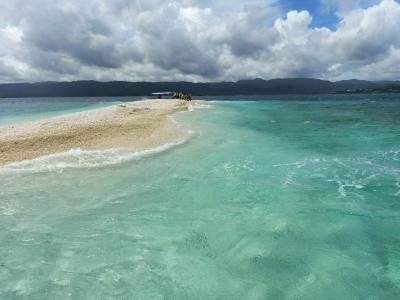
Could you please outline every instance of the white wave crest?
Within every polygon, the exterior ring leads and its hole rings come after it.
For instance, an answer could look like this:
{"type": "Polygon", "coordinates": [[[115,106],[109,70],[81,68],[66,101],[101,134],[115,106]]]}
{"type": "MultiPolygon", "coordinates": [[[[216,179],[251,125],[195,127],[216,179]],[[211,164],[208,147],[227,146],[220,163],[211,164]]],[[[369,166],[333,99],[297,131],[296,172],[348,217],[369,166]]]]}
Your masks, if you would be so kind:
{"type": "Polygon", "coordinates": [[[40,157],[30,160],[21,161],[8,164],[0,168],[0,173],[29,172],[29,173],[50,172],[61,172],[66,169],[87,168],[91,168],[114,165],[133,160],[138,160],[142,158],[154,155],[158,153],[163,152],[171,148],[185,143],[188,139],[184,139],[179,141],[165,144],[151,149],[143,150],[110,149],[106,150],[91,150],[73,149],[63,152],[56,153],[40,157]]]}
{"type": "Polygon", "coordinates": [[[207,104],[197,104],[193,106],[190,106],[188,109],[188,111],[191,112],[198,109],[207,109],[211,108],[211,105],[207,104]]]}

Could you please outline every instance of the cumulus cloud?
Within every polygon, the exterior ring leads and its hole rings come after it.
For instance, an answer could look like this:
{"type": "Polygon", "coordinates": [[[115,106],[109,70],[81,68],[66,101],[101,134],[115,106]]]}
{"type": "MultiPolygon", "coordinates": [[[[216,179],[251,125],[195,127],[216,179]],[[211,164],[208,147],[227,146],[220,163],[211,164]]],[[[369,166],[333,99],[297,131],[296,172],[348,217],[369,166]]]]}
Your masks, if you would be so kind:
{"type": "Polygon", "coordinates": [[[160,0],[133,1],[123,0],[55,0],[43,0],[31,1],[16,0],[0,2],[0,82],[23,81],[95,79],[100,80],[147,80],[152,81],[167,80],[213,81],[260,77],[265,79],[279,77],[315,77],[335,80],[348,78],[375,79],[399,79],[400,37],[397,32],[400,27],[400,4],[393,0],[361,0],[349,7],[348,1],[332,0],[323,0],[322,4],[328,9],[334,9],[341,18],[335,29],[311,27],[313,16],[307,11],[281,11],[276,1],[239,0],[223,1],[178,0],[169,2],[160,0]]]}

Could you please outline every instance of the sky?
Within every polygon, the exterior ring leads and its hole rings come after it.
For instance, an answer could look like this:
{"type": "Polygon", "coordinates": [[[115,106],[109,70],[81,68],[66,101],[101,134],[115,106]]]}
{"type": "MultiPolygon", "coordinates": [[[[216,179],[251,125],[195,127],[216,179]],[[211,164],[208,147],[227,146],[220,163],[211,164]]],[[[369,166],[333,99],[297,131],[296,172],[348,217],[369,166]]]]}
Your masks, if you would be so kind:
{"type": "Polygon", "coordinates": [[[23,82],[84,80],[169,81],[182,81],[208,82],[260,78],[266,79],[303,77],[325,79],[334,81],[354,78],[368,80],[400,80],[400,3],[396,0],[180,0],[173,1],[163,0],[0,0],[0,82],[23,82]]]}

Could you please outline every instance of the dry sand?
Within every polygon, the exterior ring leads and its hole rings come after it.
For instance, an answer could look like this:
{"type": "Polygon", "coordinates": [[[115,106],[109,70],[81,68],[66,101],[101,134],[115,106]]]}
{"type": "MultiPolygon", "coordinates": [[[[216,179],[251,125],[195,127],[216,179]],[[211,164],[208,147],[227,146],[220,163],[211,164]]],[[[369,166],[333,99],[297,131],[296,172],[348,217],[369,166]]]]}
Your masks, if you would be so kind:
{"type": "Polygon", "coordinates": [[[177,112],[187,110],[190,105],[199,105],[199,101],[188,102],[180,100],[145,100],[116,105],[109,107],[70,114],[24,123],[7,125],[0,127],[0,165],[18,161],[31,159],[42,156],[71,149],[78,148],[90,150],[95,149],[128,148],[141,149],[149,149],[167,143],[176,141],[183,138],[186,133],[168,120],[167,116],[177,112]]]}

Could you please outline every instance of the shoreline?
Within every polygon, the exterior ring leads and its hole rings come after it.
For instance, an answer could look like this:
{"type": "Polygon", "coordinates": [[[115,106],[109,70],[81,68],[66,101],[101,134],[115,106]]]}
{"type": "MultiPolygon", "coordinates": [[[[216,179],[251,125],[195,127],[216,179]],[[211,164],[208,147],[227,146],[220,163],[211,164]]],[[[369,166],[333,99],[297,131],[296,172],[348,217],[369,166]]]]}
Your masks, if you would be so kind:
{"type": "Polygon", "coordinates": [[[186,134],[184,130],[169,120],[168,116],[177,112],[186,111],[192,106],[199,105],[201,101],[188,102],[174,99],[164,100],[154,99],[122,103],[108,107],[89,110],[32,121],[0,126],[0,166],[20,161],[31,160],[43,156],[75,149],[90,150],[125,149],[145,150],[157,147],[168,143],[172,143],[184,138],[186,134]]]}

